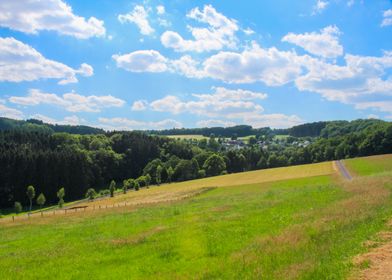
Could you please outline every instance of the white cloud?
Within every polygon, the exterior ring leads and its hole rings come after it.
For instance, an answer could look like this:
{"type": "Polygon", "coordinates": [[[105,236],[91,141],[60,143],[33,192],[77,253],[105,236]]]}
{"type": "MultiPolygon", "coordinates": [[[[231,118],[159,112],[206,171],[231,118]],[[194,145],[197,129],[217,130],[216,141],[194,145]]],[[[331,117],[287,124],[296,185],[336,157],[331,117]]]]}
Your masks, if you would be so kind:
{"type": "Polygon", "coordinates": [[[366,117],[369,119],[379,119],[381,118],[377,115],[373,114],[370,114],[366,117]]]}
{"type": "Polygon", "coordinates": [[[193,94],[192,96],[196,98],[195,100],[187,101],[183,101],[178,97],[171,95],[165,96],[164,98],[156,100],[150,103],[151,110],[162,112],[169,112],[175,114],[186,113],[197,114],[195,115],[214,117],[222,117],[234,119],[237,118],[241,118],[246,115],[262,113],[263,107],[252,100],[263,99],[267,97],[265,93],[254,92],[240,89],[232,90],[220,87],[213,87],[214,93],[212,94],[193,94]]]}
{"type": "Polygon", "coordinates": [[[142,50],[138,51],[123,55],[113,55],[112,57],[116,62],[117,66],[131,72],[163,72],[168,71],[168,60],[157,51],[153,50],[142,50]]]}
{"type": "Polygon", "coordinates": [[[74,69],[62,63],[52,60],[46,58],[36,50],[30,46],[23,43],[11,37],[0,38],[0,81],[16,82],[27,81],[32,81],[42,79],[60,79],[59,84],[73,83],[78,81],[75,75],[89,76],[93,75],[93,69],[90,65],[83,63],[79,69],[74,69]]]}
{"type": "Polygon", "coordinates": [[[167,119],[159,121],[153,122],[154,121],[149,122],[133,120],[125,118],[99,118],[100,125],[103,129],[110,130],[139,130],[156,129],[160,129],[179,128],[183,127],[182,123],[172,119],[167,119]]]}
{"type": "Polygon", "coordinates": [[[64,108],[68,111],[73,112],[100,112],[102,108],[117,107],[121,107],[126,103],[122,100],[114,97],[110,95],[104,96],[97,96],[93,95],[87,96],[83,96],[72,92],[63,94],[62,96],[51,93],[44,93],[39,90],[35,89],[31,89],[27,96],[21,97],[13,96],[9,98],[10,102],[26,106],[34,106],[42,104],[53,105],[59,106],[64,108]]]}
{"type": "Polygon", "coordinates": [[[285,84],[292,81],[300,75],[302,71],[296,53],[289,51],[281,51],[273,47],[268,49],[264,49],[253,43],[252,47],[245,50],[241,53],[231,52],[221,52],[208,58],[203,64],[205,75],[212,78],[222,80],[229,83],[252,83],[261,81],[270,86],[276,86],[285,84]]]}
{"type": "Polygon", "coordinates": [[[51,124],[70,125],[79,125],[87,122],[83,119],[82,119],[75,115],[67,116],[62,120],[58,120],[41,114],[33,114],[35,115],[31,115],[30,118],[37,119],[42,121],[45,123],[51,124]]]}
{"type": "Polygon", "coordinates": [[[23,112],[20,111],[16,109],[8,107],[5,105],[0,103],[0,117],[2,117],[14,119],[22,119],[24,116],[23,112]]]}
{"type": "Polygon", "coordinates": [[[197,7],[191,10],[187,15],[188,18],[196,20],[198,22],[207,24],[209,27],[197,27],[187,26],[194,39],[192,40],[185,40],[179,33],[172,31],[166,31],[161,36],[161,42],[165,47],[174,49],[175,51],[182,52],[193,51],[198,52],[202,52],[215,50],[219,50],[225,47],[232,48],[236,48],[237,40],[235,33],[239,29],[235,20],[228,18],[215,10],[215,8],[210,5],[205,5],[202,11],[197,7]]]}
{"type": "Polygon", "coordinates": [[[155,31],[151,26],[148,20],[148,13],[144,7],[140,5],[136,5],[132,11],[126,14],[121,14],[118,16],[118,20],[122,23],[130,22],[135,24],[137,25],[139,29],[141,34],[146,35],[151,35],[155,31]]]}
{"type": "Polygon", "coordinates": [[[316,4],[313,7],[312,15],[321,14],[324,9],[329,5],[329,1],[317,0],[316,4]]]}
{"type": "Polygon", "coordinates": [[[339,39],[338,37],[341,33],[338,27],[334,26],[328,26],[322,29],[321,29],[320,33],[314,32],[309,33],[299,34],[290,33],[283,37],[281,41],[291,43],[301,47],[310,53],[316,55],[326,58],[334,58],[343,55],[343,47],[339,43],[339,39]]]}
{"type": "Polygon", "coordinates": [[[199,127],[227,127],[234,126],[237,124],[234,122],[222,120],[210,119],[208,120],[202,120],[197,122],[196,125],[199,127]]]}
{"type": "Polygon", "coordinates": [[[255,33],[255,31],[248,27],[249,28],[243,29],[243,32],[247,35],[251,35],[255,33]]]}
{"type": "Polygon", "coordinates": [[[388,113],[392,113],[392,101],[371,101],[367,102],[360,102],[356,104],[355,105],[356,109],[364,110],[365,109],[375,109],[379,111],[388,113]]]}
{"type": "Polygon", "coordinates": [[[148,104],[147,101],[143,100],[138,100],[133,103],[132,108],[131,106],[132,111],[142,111],[146,110],[148,104]]]}
{"type": "Polygon", "coordinates": [[[281,128],[286,128],[301,124],[303,121],[301,118],[295,115],[273,114],[260,114],[258,115],[252,115],[244,118],[244,123],[245,123],[252,126],[256,128],[264,127],[281,128]]]}
{"type": "Polygon", "coordinates": [[[390,9],[383,12],[383,20],[381,24],[381,27],[384,27],[392,25],[392,9],[390,9]]]}
{"type": "Polygon", "coordinates": [[[156,8],[157,13],[158,15],[162,15],[165,14],[165,7],[162,5],[158,5],[156,8]]]}
{"type": "Polygon", "coordinates": [[[88,19],[74,14],[71,7],[61,0],[47,0],[43,1],[21,0],[2,0],[0,3],[0,26],[31,34],[35,34],[42,30],[46,30],[55,31],[61,34],[72,36],[81,39],[85,39],[96,36],[105,36],[105,31],[104,22],[94,17],[88,19]]]}
{"type": "Polygon", "coordinates": [[[345,55],[345,60],[346,64],[342,66],[334,64],[330,64],[313,58],[305,57],[303,63],[308,69],[308,73],[296,79],[296,85],[299,90],[319,93],[327,99],[347,103],[357,102],[356,99],[372,95],[389,95],[392,91],[392,78],[386,79],[381,79],[385,73],[385,69],[392,67],[392,52],[385,52],[382,57],[369,57],[350,55],[345,55]]]}

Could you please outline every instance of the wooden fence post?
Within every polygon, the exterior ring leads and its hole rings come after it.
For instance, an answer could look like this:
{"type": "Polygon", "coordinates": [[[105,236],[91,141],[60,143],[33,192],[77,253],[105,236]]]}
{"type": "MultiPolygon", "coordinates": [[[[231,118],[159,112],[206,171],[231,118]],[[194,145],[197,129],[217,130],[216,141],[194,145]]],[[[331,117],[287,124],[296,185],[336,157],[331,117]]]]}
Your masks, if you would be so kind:
{"type": "Polygon", "coordinates": [[[13,215],[12,217],[13,223],[15,220],[14,216],[13,215]]]}

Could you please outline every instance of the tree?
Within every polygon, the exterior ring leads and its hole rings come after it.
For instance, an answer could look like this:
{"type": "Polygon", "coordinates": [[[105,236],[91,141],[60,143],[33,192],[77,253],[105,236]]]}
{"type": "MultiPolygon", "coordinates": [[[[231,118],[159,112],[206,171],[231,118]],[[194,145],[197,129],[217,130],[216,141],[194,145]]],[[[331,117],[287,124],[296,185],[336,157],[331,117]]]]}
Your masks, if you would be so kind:
{"type": "Polygon", "coordinates": [[[139,182],[137,179],[135,182],[134,180],[135,191],[139,191],[140,187],[139,182]]]}
{"type": "Polygon", "coordinates": [[[171,183],[173,174],[174,174],[174,171],[172,167],[170,166],[167,170],[167,179],[169,183],[171,183]]]}
{"type": "Polygon", "coordinates": [[[57,198],[59,199],[58,204],[59,208],[62,208],[64,204],[65,189],[63,187],[59,189],[57,193],[57,198]]]}
{"type": "Polygon", "coordinates": [[[161,184],[161,179],[162,171],[162,169],[163,171],[162,166],[159,165],[156,170],[156,182],[158,186],[161,184]]]}
{"type": "Polygon", "coordinates": [[[41,207],[45,204],[46,200],[46,199],[43,193],[39,193],[41,194],[38,196],[36,201],[37,203],[40,207],[41,210],[43,208],[41,207]]]}
{"type": "Polygon", "coordinates": [[[23,208],[21,203],[17,201],[14,203],[14,208],[16,213],[18,213],[22,212],[23,208]]]}
{"type": "Polygon", "coordinates": [[[147,184],[146,180],[146,176],[141,176],[137,178],[136,181],[138,183],[139,187],[145,187],[147,184]]]}
{"type": "Polygon", "coordinates": [[[226,164],[222,156],[215,154],[213,154],[207,159],[203,166],[203,168],[208,176],[213,176],[220,175],[226,168],[226,164]]]}
{"type": "Polygon", "coordinates": [[[127,180],[129,189],[134,189],[135,187],[135,180],[131,178],[127,180]]]}
{"type": "Polygon", "coordinates": [[[113,180],[112,180],[109,187],[110,195],[110,197],[114,197],[114,193],[116,189],[116,182],[113,180]]]}
{"type": "Polygon", "coordinates": [[[129,180],[123,180],[123,186],[122,190],[123,188],[123,193],[126,194],[129,187],[129,180]]]}
{"type": "Polygon", "coordinates": [[[145,178],[145,184],[148,188],[151,183],[151,181],[152,179],[150,174],[148,174],[144,176],[145,178]]]}
{"type": "Polygon", "coordinates": [[[97,194],[95,190],[96,189],[90,188],[89,188],[86,193],[85,197],[89,199],[91,201],[95,199],[93,198],[95,198],[97,194]]]}
{"type": "Polygon", "coordinates": [[[30,203],[29,211],[31,212],[32,208],[32,202],[35,196],[35,188],[31,185],[27,187],[27,191],[26,193],[29,199],[30,203]]]}

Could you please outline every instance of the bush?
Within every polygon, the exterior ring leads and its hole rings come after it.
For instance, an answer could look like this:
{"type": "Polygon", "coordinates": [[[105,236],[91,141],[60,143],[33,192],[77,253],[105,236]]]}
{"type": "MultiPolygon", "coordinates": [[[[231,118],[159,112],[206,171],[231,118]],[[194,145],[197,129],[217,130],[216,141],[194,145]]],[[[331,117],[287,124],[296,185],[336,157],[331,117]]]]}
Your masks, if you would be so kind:
{"type": "Polygon", "coordinates": [[[87,191],[85,196],[91,201],[94,200],[94,199],[97,195],[96,191],[94,190],[96,189],[91,188],[90,187],[87,191]]]}
{"type": "Polygon", "coordinates": [[[110,195],[110,191],[107,189],[103,189],[105,190],[100,190],[99,192],[99,196],[101,196],[101,197],[110,195]]]}
{"type": "Polygon", "coordinates": [[[200,178],[204,178],[206,175],[206,173],[204,169],[202,169],[198,171],[198,177],[200,178]]]}
{"type": "Polygon", "coordinates": [[[16,213],[21,213],[23,209],[22,204],[20,202],[16,201],[14,204],[14,208],[16,213]]]}

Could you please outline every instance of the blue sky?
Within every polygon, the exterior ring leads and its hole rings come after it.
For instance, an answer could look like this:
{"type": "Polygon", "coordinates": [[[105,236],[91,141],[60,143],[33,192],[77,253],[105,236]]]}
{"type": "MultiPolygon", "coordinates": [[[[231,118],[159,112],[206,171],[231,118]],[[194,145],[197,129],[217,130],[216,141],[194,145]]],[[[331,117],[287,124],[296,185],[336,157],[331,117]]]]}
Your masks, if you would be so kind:
{"type": "Polygon", "coordinates": [[[229,126],[237,124],[247,124],[257,127],[289,127],[300,123],[324,120],[368,118],[392,119],[392,2],[384,0],[376,1],[355,0],[253,1],[128,1],[96,0],[92,1],[50,0],[40,2],[35,0],[3,0],[0,4],[0,116],[22,119],[35,118],[52,123],[93,125],[107,129],[159,129],[177,127],[229,126]]]}

